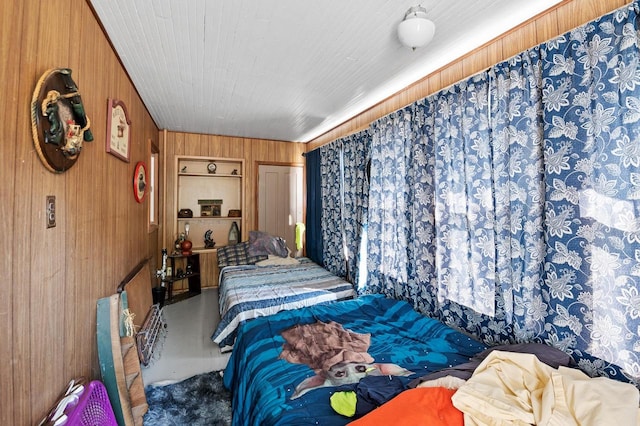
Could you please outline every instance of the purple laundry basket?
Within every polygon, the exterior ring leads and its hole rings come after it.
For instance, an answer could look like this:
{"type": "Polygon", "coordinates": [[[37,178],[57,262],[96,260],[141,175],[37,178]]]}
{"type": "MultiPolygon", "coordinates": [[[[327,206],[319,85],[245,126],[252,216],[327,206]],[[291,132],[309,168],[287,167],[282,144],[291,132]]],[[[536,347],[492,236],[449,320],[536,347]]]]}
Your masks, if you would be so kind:
{"type": "Polygon", "coordinates": [[[106,389],[100,381],[95,380],[89,383],[80,397],[78,402],[67,415],[67,421],[64,426],[118,426],[106,389]]]}

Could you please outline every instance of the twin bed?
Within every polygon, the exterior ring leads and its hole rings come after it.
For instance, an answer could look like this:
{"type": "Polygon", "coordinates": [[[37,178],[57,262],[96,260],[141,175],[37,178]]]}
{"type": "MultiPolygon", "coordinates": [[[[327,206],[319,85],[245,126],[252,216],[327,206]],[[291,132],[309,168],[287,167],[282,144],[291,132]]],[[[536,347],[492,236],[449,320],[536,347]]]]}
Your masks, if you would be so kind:
{"type": "Polygon", "coordinates": [[[412,377],[466,362],[472,356],[485,348],[482,344],[414,311],[409,304],[388,299],[381,296],[364,296],[353,300],[283,312],[276,315],[258,318],[246,323],[240,328],[235,346],[224,374],[224,385],[233,391],[233,425],[345,425],[352,419],[336,412],[330,403],[331,396],[339,389],[352,390],[365,377],[381,377],[385,382],[375,385],[380,387],[406,385],[412,377]]]}
{"type": "Polygon", "coordinates": [[[297,258],[293,264],[289,261],[285,264],[274,264],[263,266],[253,264],[225,266],[220,273],[219,301],[221,320],[216,330],[211,339],[225,352],[232,349],[237,327],[243,322],[255,318],[273,314],[282,311],[353,298],[355,294],[352,284],[332,274],[307,258],[297,258]]]}
{"type": "Polygon", "coordinates": [[[633,385],[604,378],[591,379],[573,367],[571,358],[563,352],[545,345],[527,344],[488,348],[480,342],[414,310],[410,304],[376,295],[356,297],[350,284],[334,276],[304,257],[296,265],[246,266],[228,266],[221,271],[220,304],[222,322],[212,337],[223,349],[234,348],[223,377],[225,386],[233,392],[233,425],[336,425],[419,424],[442,425],[487,424],[602,424],[603,419],[618,426],[639,424],[639,390],[633,385]],[[587,397],[572,398],[573,394],[587,397]]]}

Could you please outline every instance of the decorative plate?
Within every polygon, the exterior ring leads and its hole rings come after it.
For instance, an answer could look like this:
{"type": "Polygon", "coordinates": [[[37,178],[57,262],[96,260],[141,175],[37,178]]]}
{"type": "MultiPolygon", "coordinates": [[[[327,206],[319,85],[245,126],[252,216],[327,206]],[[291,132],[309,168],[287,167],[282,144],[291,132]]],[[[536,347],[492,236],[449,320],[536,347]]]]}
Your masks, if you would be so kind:
{"type": "Polygon", "coordinates": [[[146,194],[147,182],[147,174],[146,165],[142,162],[138,162],[136,165],[133,180],[133,190],[135,199],[138,203],[142,203],[146,194]]]}
{"type": "Polygon", "coordinates": [[[50,171],[56,173],[62,173],[74,165],[80,154],[83,142],[93,141],[93,136],[90,130],[90,121],[85,112],[79,90],[71,77],[72,69],[64,68],[54,68],[46,71],[39,80],[34,90],[31,103],[31,114],[32,134],[35,148],[42,163],[50,171]]]}

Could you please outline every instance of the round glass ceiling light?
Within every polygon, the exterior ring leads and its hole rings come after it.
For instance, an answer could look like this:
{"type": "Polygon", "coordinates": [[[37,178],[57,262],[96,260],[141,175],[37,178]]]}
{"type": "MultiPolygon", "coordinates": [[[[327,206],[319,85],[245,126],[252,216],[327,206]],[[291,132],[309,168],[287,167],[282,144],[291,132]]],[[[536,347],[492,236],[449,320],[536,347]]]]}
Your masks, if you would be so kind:
{"type": "Polygon", "coordinates": [[[402,44],[415,50],[416,48],[424,46],[432,40],[435,32],[435,24],[427,18],[426,9],[420,6],[416,6],[410,8],[406,13],[403,21],[398,26],[397,30],[399,38],[402,44]]]}

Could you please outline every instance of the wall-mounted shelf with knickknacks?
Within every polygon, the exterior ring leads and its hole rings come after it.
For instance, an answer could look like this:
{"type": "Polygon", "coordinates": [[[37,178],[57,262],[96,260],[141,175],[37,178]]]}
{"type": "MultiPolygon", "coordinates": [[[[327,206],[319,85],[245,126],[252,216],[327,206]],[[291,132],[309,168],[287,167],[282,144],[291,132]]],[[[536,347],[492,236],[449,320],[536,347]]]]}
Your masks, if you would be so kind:
{"type": "Polygon", "coordinates": [[[229,243],[228,238],[230,228],[234,220],[243,232],[244,224],[242,213],[244,209],[244,159],[185,156],[175,156],[175,163],[176,169],[175,202],[176,221],[174,228],[174,238],[178,238],[180,234],[185,232],[185,224],[189,227],[188,238],[193,244],[192,251],[198,253],[212,252],[229,243]],[[190,210],[192,217],[179,217],[178,211],[190,210]],[[215,244],[211,248],[212,240],[215,244]]]}

